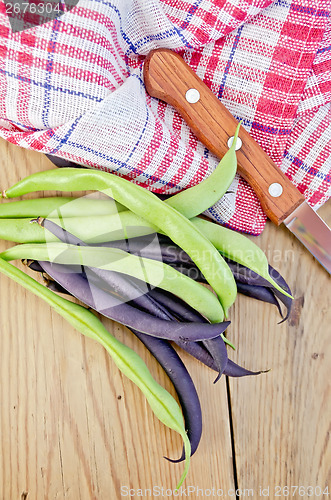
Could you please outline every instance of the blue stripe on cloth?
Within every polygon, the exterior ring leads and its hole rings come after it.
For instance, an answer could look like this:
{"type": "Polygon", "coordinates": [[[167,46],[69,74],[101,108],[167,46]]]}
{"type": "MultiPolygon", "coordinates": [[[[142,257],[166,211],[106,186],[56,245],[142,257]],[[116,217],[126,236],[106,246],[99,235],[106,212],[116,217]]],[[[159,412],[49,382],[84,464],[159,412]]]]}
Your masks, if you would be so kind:
{"type": "Polygon", "coordinates": [[[324,47],[318,50],[317,53],[318,54],[320,54],[331,50],[331,45],[327,47],[324,47]]]}
{"type": "Polygon", "coordinates": [[[53,71],[53,63],[56,44],[56,40],[59,33],[59,29],[61,21],[57,19],[54,19],[53,24],[52,31],[50,39],[48,43],[48,51],[46,67],[46,76],[44,88],[45,88],[43,109],[42,110],[42,122],[45,127],[50,127],[48,119],[51,97],[50,93],[51,89],[50,84],[53,71]]]}
{"type": "Polygon", "coordinates": [[[50,150],[49,154],[53,154],[57,153],[62,146],[62,145],[66,144],[68,140],[78,123],[81,117],[77,117],[75,121],[74,121],[69,129],[63,138],[61,139],[54,133],[53,132],[52,137],[54,137],[59,141],[57,146],[51,151],[50,150]]]}
{"type": "Polygon", "coordinates": [[[242,26],[238,28],[236,33],[235,38],[230,54],[229,59],[227,62],[221,84],[219,90],[218,94],[218,98],[221,99],[223,95],[225,87],[226,82],[232,62],[235,53],[239,43],[240,38],[244,25],[242,25],[242,26]]]}
{"type": "Polygon", "coordinates": [[[288,135],[290,134],[292,129],[290,128],[279,128],[266,125],[264,125],[258,122],[252,121],[251,124],[251,128],[265,132],[269,134],[278,135],[288,135]]]}
{"type": "Polygon", "coordinates": [[[25,130],[21,131],[24,132],[26,131],[37,132],[41,130],[30,126],[28,126],[19,122],[12,120],[10,120],[10,124],[11,123],[25,130]]]}
{"type": "Polygon", "coordinates": [[[104,5],[110,8],[117,14],[120,21],[120,34],[121,34],[123,38],[129,46],[132,51],[132,52],[137,53],[134,45],[126,33],[123,31],[122,26],[122,21],[121,14],[119,10],[115,5],[111,3],[106,0],[93,0],[104,5]]]}
{"type": "Polygon", "coordinates": [[[291,0],[276,0],[273,4],[274,8],[276,6],[287,8],[290,8],[291,6],[291,0]]]}
{"type": "Polygon", "coordinates": [[[261,123],[251,120],[247,118],[242,118],[239,116],[235,115],[234,118],[239,121],[241,121],[242,125],[249,129],[253,129],[260,130],[269,134],[278,135],[288,135],[290,134],[292,129],[290,128],[285,128],[279,129],[279,128],[261,124],[261,123]]]}
{"type": "Polygon", "coordinates": [[[330,14],[329,11],[323,10],[319,10],[318,8],[301,5],[293,3],[289,9],[295,12],[305,13],[316,17],[329,17],[330,14]]]}
{"type": "MultiPolygon", "coordinates": [[[[48,84],[47,87],[50,90],[56,91],[60,91],[61,93],[66,94],[73,95],[86,98],[98,102],[102,102],[103,98],[96,97],[79,92],[72,90],[68,89],[64,89],[60,87],[55,87],[54,85],[48,84]]],[[[9,77],[16,79],[25,83],[31,84],[43,88],[47,88],[45,83],[32,80],[26,77],[19,76],[15,74],[11,73],[0,68],[0,73],[9,77]]]]}
{"type": "Polygon", "coordinates": [[[287,150],[284,153],[284,158],[291,161],[293,164],[309,174],[314,176],[327,182],[331,183],[331,175],[328,173],[324,173],[311,166],[309,166],[302,161],[302,160],[295,156],[290,154],[287,150]]]}

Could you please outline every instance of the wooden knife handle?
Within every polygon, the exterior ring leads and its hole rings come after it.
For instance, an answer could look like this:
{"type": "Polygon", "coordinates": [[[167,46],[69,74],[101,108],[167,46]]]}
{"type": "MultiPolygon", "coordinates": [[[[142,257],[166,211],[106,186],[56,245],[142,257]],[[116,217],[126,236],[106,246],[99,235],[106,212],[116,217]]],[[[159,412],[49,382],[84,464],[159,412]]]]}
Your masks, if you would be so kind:
{"type": "MultiPolygon", "coordinates": [[[[181,56],[168,49],[156,49],[149,53],[144,63],[144,80],[147,92],[152,96],[160,99],[174,106],[184,119],[201,142],[218,157],[222,157],[228,149],[227,142],[229,137],[233,136],[238,123],[231,114],[211,91],[185,62],[181,56]],[[190,89],[197,89],[201,97],[194,103],[187,102],[186,93],[190,89]]],[[[268,156],[242,126],[239,135],[243,146],[237,151],[238,171],[245,178],[255,191],[268,218],[278,225],[298,206],[304,201],[304,197],[268,156]]]]}

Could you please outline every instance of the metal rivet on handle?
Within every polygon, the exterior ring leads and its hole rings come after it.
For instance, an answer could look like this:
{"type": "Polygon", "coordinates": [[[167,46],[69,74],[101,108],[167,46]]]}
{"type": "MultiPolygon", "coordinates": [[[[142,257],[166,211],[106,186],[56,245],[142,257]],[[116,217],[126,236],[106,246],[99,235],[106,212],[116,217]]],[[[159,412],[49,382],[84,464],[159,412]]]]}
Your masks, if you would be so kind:
{"type": "Polygon", "coordinates": [[[273,183],[269,186],[268,190],[269,194],[273,197],[277,197],[281,196],[282,192],[283,192],[283,188],[281,184],[277,183],[273,183]]]}
{"type": "MultiPolygon", "coordinates": [[[[236,151],[240,149],[242,146],[242,139],[241,141],[240,137],[237,137],[236,145],[235,149],[236,151]]],[[[234,138],[234,136],[230,136],[227,142],[228,147],[230,148],[233,142],[234,138]]]]}
{"type": "Polygon", "coordinates": [[[200,94],[198,90],[193,88],[187,90],[185,97],[188,102],[193,104],[199,101],[200,97],[200,94]]]}

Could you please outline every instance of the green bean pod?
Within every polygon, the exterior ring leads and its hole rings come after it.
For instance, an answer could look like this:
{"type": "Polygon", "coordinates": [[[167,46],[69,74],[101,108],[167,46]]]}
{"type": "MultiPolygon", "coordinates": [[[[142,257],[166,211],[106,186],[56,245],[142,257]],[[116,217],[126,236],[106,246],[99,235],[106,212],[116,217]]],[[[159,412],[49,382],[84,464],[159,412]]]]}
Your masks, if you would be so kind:
{"type": "MultiPolygon", "coordinates": [[[[146,226],[147,223],[127,209],[126,211],[108,215],[95,215],[76,217],[65,217],[59,212],[60,218],[48,217],[48,219],[56,223],[88,244],[95,244],[138,236],[142,236],[148,233],[156,232],[158,228],[153,226],[146,226]]],[[[31,218],[0,219],[0,239],[11,241],[18,243],[39,243],[60,241],[55,236],[45,230],[37,224],[31,224],[31,218]]]]}
{"type": "Polygon", "coordinates": [[[184,442],[185,456],[185,466],[184,471],[177,487],[179,490],[188,472],[191,452],[190,443],[185,428],[183,416],[180,408],[175,399],[161,386],[154,379],[142,359],[131,349],[123,344],[110,334],[98,318],[88,309],[59,296],[39,283],[16,267],[0,258],[0,271],[7,276],[25,288],[44,300],[76,329],[82,334],[99,342],[108,352],[121,372],[137,385],[145,396],[151,408],[159,420],[167,426],[180,434],[184,442]]]}
{"type": "Polygon", "coordinates": [[[0,219],[7,218],[31,218],[40,216],[45,217],[66,217],[107,215],[116,214],[126,208],[115,202],[115,201],[105,197],[99,199],[92,195],[87,195],[80,197],[49,197],[15,201],[13,202],[0,204],[0,219]]]}
{"type": "Polygon", "coordinates": [[[18,243],[41,243],[45,242],[47,237],[47,241],[59,241],[52,234],[49,238],[45,233],[45,231],[41,227],[36,224],[31,224],[31,218],[25,219],[21,218],[19,219],[0,219],[0,239],[18,243]]]}
{"type": "Polygon", "coordinates": [[[237,169],[237,160],[235,148],[240,127],[239,123],[235,133],[232,145],[223,157],[214,171],[202,182],[192,187],[172,196],[166,200],[166,203],[174,208],[184,215],[189,218],[199,215],[219,201],[229,188],[235,176],[237,169]]]}
{"type": "Polygon", "coordinates": [[[166,234],[180,247],[190,255],[194,247],[198,250],[192,259],[203,274],[216,293],[223,307],[226,317],[229,309],[236,297],[236,284],[230,269],[220,254],[205,236],[184,216],[176,210],[160,200],[156,195],[137,185],[120,177],[102,171],[62,168],[33,174],[23,179],[3,193],[3,197],[12,198],[36,191],[53,190],[64,191],[78,191],[95,190],[103,192],[127,207],[133,212],[161,230],[166,234]]]}
{"type": "Polygon", "coordinates": [[[162,262],[137,256],[115,248],[93,247],[69,245],[61,242],[57,243],[37,244],[25,244],[15,246],[1,253],[0,257],[6,261],[18,259],[29,259],[41,261],[48,261],[61,264],[72,265],[79,265],[119,272],[136,278],[174,294],[198,311],[212,323],[218,323],[223,321],[224,317],[223,309],[216,296],[207,288],[162,262]]]}
{"type": "Polygon", "coordinates": [[[191,221],[211,242],[224,256],[249,268],[264,278],[279,291],[289,297],[293,297],[277,284],[269,274],[269,266],[267,258],[264,252],[252,241],[245,236],[237,232],[215,223],[196,217],[191,221]]]}

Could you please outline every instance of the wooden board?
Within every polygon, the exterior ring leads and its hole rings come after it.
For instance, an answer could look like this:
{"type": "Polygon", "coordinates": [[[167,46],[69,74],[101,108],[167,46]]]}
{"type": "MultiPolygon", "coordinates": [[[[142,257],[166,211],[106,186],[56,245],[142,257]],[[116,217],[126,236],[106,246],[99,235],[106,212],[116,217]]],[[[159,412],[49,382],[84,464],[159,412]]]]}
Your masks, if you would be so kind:
{"type": "MultiPolygon", "coordinates": [[[[120,373],[104,349],[90,339],[85,339],[40,300],[2,275],[0,281],[1,314],[0,357],[0,499],[94,499],[123,498],[131,487],[139,498],[140,489],[157,488],[174,489],[182,471],[182,465],[168,463],[162,456],[178,457],[181,452],[181,440],[174,432],[167,429],[155,418],[138,389],[120,373]]],[[[327,274],[287,231],[268,224],[262,236],[254,239],[267,253],[270,262],[282,272],[292,286],[296,299],[295,311],[287,323],[278,326],[279,316],[274,307],[240,296],[231,312],[232,325],[228,335],[238,348],[230,357],[252,369],[272,369],[269,373],[250,378],[213,383],[214,374],[198,362],[182,354],[197,386],[203,408],[204,430],[201,445],[193,458],[185,487],[192,487],[190,498],[206,496],[213,487],[219,498],[234,498],[235,487],[244,490],[242,496],[260,497],[259,487],[269,488],[269,498],[276,498],[274,486],[326,486],[329,480],[330,448],[327,440],[330,410],[330,355],[327,341],[330,330],[330,280],[327,274]],[[232,443],[236,453],[232,457],[232,443]]],[[[43,155],[27,151],[0,141],[0,188],[5,188],[27,174],[53,167],[43,155]]],[[[124,328],[105,319],[105,324],[113,334],[140,354],[157,380],[174,394],[171,385],[154,360],[131,334],[124,328]]],[[[331,222],[330,205],[320,211],[331,222]]],[[[297,491],[291,498],[308,498],[309,490],[305,496],[297,491]]],[[[0,249],[6,249],[11,243],[0,242],[0,249]]],[[[145,498],[152,497],[147,490],[145,498]]]]}
{"type": "MultiPolygon", "coordinates": [[[[153,488],[174,489],[182,473],[183,464],[171,464],[162,457],[179,458],[183,446],[180,437],[157,420],[139,390],[120,373],[104,349],[92,340],[83,338],[43,302],[2,275],[0,281],[1,312],[0,357],[0,499],[12,500],[17,499],[110,499],[119,498],[130,488],[135,490],[153,488]]],[[[231,442],[225,379],[213,386],[214,373],[188,357],[183,356],[201,397],[205,427],[199,453],[193,458],[187,485],[198,485],[203,490],[217,484],[227,489],[234,488],[231,442]]],[[[46,157],[38,153],[28,152],[0,141],[0,184],[3,189],[28,174],[53,167],[46,157]]],[[[128,330],[106,319],[105,324],[117,338],[136,350],[144,359],[155,378],[174,395],[171,383],[152,357],[128,330]]],[[[0,246],[3,250],[12,244],[1,241],[0,246]]]]}
{"type": "MultiPolygon", "coordinates": [[[[255,379],[230,380],[231,403],[234,425],[235,452],[238,483],[241,489],[252,488],[258,493],[260,486],[270,489],[270,498],[286,497],[286,491],[279,488],[289,486],[289,497],[294,492],[294,498],[326,498],[314,487],[329,488],[330,494],[331,463],[330,442],[330,388],[331,372],[330,367],[331,299],[330,276],[284,226],[277,229],[270,225],[256,241],[266,252],[269,262],[283,274],[291,285],[295,300],[291,316],[287,322],[279,325],[277,313],[272,307],[262,306],[257,302],[241,297],[235,307],[233,322],[234,342],[239,347],[234,359],[252,369],[272,369],[269,373],[262,375],[255,379]],[[313,487],[313,494],[307,489],[308,485],[313,487]],[[301,492],[295,486],[302,487],[301,492]]],[[[318,212],[331,225],[330,202],[318,212]]]]}

